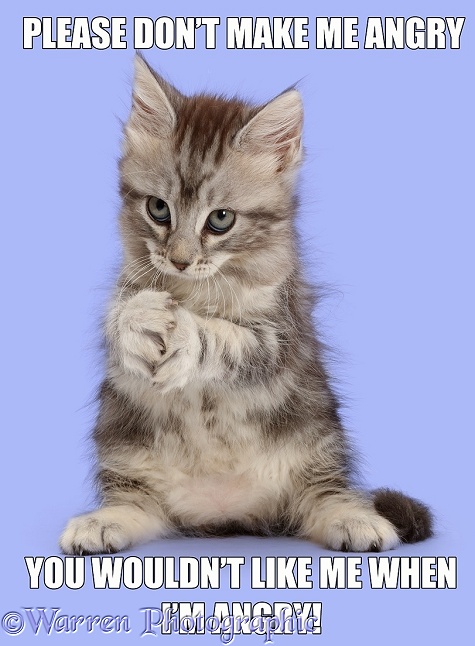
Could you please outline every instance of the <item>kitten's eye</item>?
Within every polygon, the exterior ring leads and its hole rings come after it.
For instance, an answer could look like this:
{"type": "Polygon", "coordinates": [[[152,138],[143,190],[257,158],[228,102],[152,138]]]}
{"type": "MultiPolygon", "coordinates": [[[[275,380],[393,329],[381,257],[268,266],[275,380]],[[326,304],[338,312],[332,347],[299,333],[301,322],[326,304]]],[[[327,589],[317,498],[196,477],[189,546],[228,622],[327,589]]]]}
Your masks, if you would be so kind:
{"type": "Polygon", "coordinates": [[[170,222],[171,218],[170,211],[167,203],[163,200],[159,198],[153,196],[148,198],[147,203],[147,210],[149,214],[154,221],[158,223],[163,224],[170,222]]]}
{"type": "Polygon", "coordinates": [[[227,231],[233,226],[235,219],[235,213],[228,209],[218,209],[211,212],[206,222],[206,226],[211,232],[219,234],[227,231]]]}

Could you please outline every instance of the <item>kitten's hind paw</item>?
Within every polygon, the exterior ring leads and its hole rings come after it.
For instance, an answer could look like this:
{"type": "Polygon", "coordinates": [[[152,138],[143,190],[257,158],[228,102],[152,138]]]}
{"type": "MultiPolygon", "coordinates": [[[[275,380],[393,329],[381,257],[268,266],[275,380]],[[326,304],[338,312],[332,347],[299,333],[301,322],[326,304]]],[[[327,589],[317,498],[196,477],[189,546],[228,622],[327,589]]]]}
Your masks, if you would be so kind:
{"type": "Polygon", "coordinates": [[[400,540],[394,528],[390,522],[380,516],[375,514],[367,517],[351,517],[335,521],[328,527],[326,532],[325,543],[332,549],[345,552],[378,552],[393,549],[400,544],[400,540]]]}
{"type": "Polygon", "coordinates": [[[328,498],[322,507],[314,509],[314,513],[310,515],[303,529],[303,535],[334,550],[346,552],[379,552],[393,549],[399,545],[401,541],[393,524],[376,511],[370,501],[365,499],[359,495],[346,492],[345,496],[328,498]]]}

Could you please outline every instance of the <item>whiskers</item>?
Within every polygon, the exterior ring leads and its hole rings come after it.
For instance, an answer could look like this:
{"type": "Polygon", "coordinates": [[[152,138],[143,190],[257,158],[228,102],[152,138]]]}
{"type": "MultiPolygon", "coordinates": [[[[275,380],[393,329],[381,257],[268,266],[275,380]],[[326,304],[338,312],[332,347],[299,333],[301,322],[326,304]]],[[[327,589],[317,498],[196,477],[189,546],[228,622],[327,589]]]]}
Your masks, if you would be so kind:
{"type": "Polygon", "coordinates": [[[217,279],[216,274],[226,283],[231,299],[231,315],[230,320],[236,322],[234,309],[236,305],[238,315],[239,325],[242,325],[242,310],[240,302],[235,290],[231,284],[231,283],[217,265],[210,261],[208,262],[215,268],[215,272],[211,276],[219,290],[219,292],[223,299],[223,311],[227,312],[227,302],[222,288],[217,279]]]}
{"type": "Polygon", "coordinates": [[[138,284],[142,288],[157,290],[163,289],[173,292],[174,298],[185,303],[188,308],[203,316],[206,322],[213,317],[218,316],[241,325],[243,319],[241,303],[235,288],[219,267],[214,263],[208,260],[206,268],[202,267],[200,273],[185,279],[167,273],[163,267],[165,262],[155,263],[151,253],[138,258],[125,265],[122,270],[119,282],[120,288],[118,296],[119,301],[123,300],[131,287],[138,284]],[[167,285],[162,281],[167,275],[167,285]]]}
{"type": "Polygon", "coordinates": [[[156,267],[152,262],[149,254],[147,254],[138,258],[124,266],[121,272],[119,284],[121,284],[121,288],[118,296],[118,300],[121,301],[129,288],[136,283],[139,283],[147,275],[146,288],[156,289],[158,281],[163,274],[163,271],[156,267]]]}

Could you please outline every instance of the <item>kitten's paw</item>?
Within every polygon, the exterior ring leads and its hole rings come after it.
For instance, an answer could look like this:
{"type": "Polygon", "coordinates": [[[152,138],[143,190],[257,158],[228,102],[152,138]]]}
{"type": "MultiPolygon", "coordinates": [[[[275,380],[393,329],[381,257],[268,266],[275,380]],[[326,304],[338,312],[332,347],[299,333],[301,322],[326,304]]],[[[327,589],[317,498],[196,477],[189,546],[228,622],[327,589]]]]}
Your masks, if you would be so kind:
{"type": "Polygon", "coordinates": [[[400,540],[394,527],[389,521],[370,510],[366,510],[357,514],[349,515],[342,515],[339,519],[337,513],[333,520],[323,529],[322,541],[330,548],[338,551],[351,552],[378,552],[393,549],[400,544],[400,540]]]}
{"type": "Polygon", "coordinates": [[[108,553],[114,553],[125,549],[131,545],[131,540],[125,527],[119,522],[114,522],[114,519],[104,517],[103,510],[98,511],[72,518],[69,522],[60,538],[60,548],[66,554],[82,555],[108,553]]]}
{"type": "Polygon", "coordinates": [[[119,315],[117,323],[120,345],[122,362],[126,370],[136,374],[150,378],[156,373],[158,366],[166,361],[178,350],[172,342],[172,336],[177,324],[175,314],[177,304],[168,292],[157,292],[150,290],[143,290],[138,293],[128,300],[119,315]]]}
{"type": "Polygon", "coordinates": [[[60,539],[60,547],[65,554],[85,555],[89,554],[112,553],[126,549],[134,544],[162,536],[168,531],[163,519],[159,513],[151,515],[134,505],[117,505],[115,506],[105,506],[93,512],[72,518],[67,525],[60,539]]]}
{"type": "Polygon", "coordinates": [[[181,389],[189,382],[197,365],[200,347],[198,335],[195,324],[190,314],[181,308],[176,311],[177,319],[177,326],[170,344],[169,351],[163,355],[162,360],[155,365],[152,377],[152,382],[164,393],[168,392],[174,389],[181,389]]]}
{"type": "Polygon", "coordinates": [[[316,503],[309,500],[302,528],[303,535],[334,550],[341,551],[366,552],[371,551],[376,552],[389,550],[398,546],[401,542],[396,530],[390,521],[378,514],[371,501],[359,492],[350,490],[346,490],[328,497],[316,503]]]}

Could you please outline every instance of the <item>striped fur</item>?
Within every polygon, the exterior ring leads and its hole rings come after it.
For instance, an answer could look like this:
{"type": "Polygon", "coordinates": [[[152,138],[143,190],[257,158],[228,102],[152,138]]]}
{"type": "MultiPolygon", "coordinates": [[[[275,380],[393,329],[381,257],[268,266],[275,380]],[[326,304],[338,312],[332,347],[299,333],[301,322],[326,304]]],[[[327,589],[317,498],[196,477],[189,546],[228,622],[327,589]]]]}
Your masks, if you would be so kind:
{"type": "Polygon", "coordinates": [[[132,113],[126,126],[121,171],[122,208],[120,222],[124,251],[124,264],[106,322],[108,369],[100,395],[101,408],[94,434],[98,459],[98,485],[103,505],[98,510],[71,520],[60,541],[63,552],[79,554],[121,550],[137,542],[181,532],[199,536],[234,531],[294,534],[336,549],[368,551],[393,548],[402,540],[421,539],[431,535],[431,514],[425,506],[394,492],[377,493],[375,506],[372,496],[353,488],[351,456],[312,323],[313,295],[302,274],[295,231],[295,178],[301,158],[302,105],[298,92],[289,90],[261,108],[214,96],[185,97],[151,70],[142,58],[137,57],[132,113]],[[233,210],[236,219],[229,231],[217,234],[208,228],[207,217],[216,209],[233,210]],[[158,224],[147,212],[147,200],[151,195],[168,203],[171,222],[158,224]],[[404,506],[404,520],[395,510],[404,506]],[[420,529],[411,532],[411,522],[420,529]]]}

